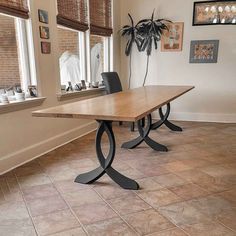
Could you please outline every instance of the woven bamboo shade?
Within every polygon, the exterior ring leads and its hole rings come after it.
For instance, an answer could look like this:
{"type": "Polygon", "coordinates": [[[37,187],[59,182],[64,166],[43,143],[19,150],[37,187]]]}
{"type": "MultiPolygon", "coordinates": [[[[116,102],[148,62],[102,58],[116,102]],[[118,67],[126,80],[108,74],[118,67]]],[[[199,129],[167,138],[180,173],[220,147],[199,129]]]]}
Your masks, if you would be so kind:
{"type": "Polygon", "coordinates": [[[87,14],[87,5],[86,0],[57,0],[58,8],[58,10],[57,23],[63,26],[73,29],[85,32],[85,31],[89,29],[88,25],[87,14]]]}
{"type": "Polygon", "coordinates": [[[28,12],[27,0],[0,0],[0,13],[2,13],[18,17],[26,19],[29,18],[28,12]]]}
{"type": "Polygon", "coordinates": [[[112,32],[113,32],[112,25],[112,5],[111,0],[89,0],[90,18],[90,30],[91,34],[103,36],[111,36],[112,32]]]}

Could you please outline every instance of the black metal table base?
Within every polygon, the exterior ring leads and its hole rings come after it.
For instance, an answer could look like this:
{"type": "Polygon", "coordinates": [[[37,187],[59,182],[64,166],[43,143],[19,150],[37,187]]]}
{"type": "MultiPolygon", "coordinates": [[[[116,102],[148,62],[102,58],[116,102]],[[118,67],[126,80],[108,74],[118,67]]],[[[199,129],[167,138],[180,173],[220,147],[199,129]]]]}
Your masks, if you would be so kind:
{"type": "Polygon", "coordinates": [[[167,104],[167,109],[165,114],[163,114],[163,111],[161,107],[159,110],[160,120],[155,123],[154,122],[151,126],[151,129],[154,130],[158,128],[163,125],[163,124],[167,126],[170,130],[180,132],[182,131],[182,128],[176,125],[175,125],[168,120],[169,114],[170,116],[170,112],[171,106],[170,108],[170,103],[167,104]]]}
{"type": "Polygon", "coordinates": [[[117,171],[111,166],[115,156],[115,152],[116,146],[114,134],[112,128],[112,122],[110,121],[98,121],[99,123],[99,127],[97,131],[96,138],[96,149],[97,157],[99,161],[100,165],[101,166],[91,171],[77,176],[75,180],[75,182],[85,184],[90,184],[94,182],[100,178],[106,173],[111,179],[123,188],[126,189],[138,190],[139,186],[137,182],[123,175],[117,171]],[[109,152],[107,157],[105,157],[102,151],[101,144],[102,137],[104,133],[105,131],[107,135],[109,140],[110,147],[109,152]]]}
{"type": "Polygon", "coordinates": [[[150,132],[152,125],[152,118],[150,113],[147,117],[147,126],[145,127],[143,127],[143,121],[141,120],[140,119],[137,123],[140,136],[135,139],[128,142],[122,144],[122,148],[131,149],[132,149],[138,146],[143,142],[144,142],[153,149],[157,151],[161,151],[166,152],[168,151],[167,147],[163,145],[156,142],[148,136],[150,132]]]}

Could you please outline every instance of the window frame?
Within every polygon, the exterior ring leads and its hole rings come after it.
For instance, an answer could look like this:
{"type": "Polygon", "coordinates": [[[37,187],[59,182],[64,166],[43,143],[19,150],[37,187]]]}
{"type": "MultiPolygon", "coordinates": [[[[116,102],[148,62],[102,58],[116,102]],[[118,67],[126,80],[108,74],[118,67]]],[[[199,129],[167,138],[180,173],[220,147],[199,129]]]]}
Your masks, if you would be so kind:
{"type": "Polygon", "coordinates": [[[32,23],[30,19],[25,19],[1,13],[0,12],[1,15],[12,18],[14,19],[15,35],[17,42],[17,52],[19,72],[21,87],[24,91],[25,92],[29,91],[28,90],[28,86],[33,85],[37,86],[36,68],[34,52],[33,36],[32,27],[32,23]]]}

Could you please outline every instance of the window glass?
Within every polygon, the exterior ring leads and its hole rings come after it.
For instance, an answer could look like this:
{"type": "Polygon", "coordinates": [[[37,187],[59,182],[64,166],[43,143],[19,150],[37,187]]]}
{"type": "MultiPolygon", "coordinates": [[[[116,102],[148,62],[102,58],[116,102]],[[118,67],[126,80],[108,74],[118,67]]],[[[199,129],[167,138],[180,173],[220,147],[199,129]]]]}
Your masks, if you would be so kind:
{"type": "Polygon", "coordinates": [[[15,19],[12,17],[7,16],[3,15],[0,14],[0,88],[3,89],[7,89],[16,85],[21,85],[22,75],[19,65],[18,49],[18,45],[16,32],[15,25],[15,19]]]}
{"type": "Polygon", "coordinates": [[[104,72],[105,60],[104,50],[105,46],[105,38],[100,36],[92,35],[90,35],[90,40],[91,58],[91,81],[97,82],[101,81],[101,73],[104,72]]]}
{"type": "Polygon", "coordinates": [[[81,66],[80,47],[80,41],[79,32],[64,28],[58,28],[59,50],[59,59],[60,69],[61,85],[68,86],[68,83],[71,83],[72,87],[75,87],[75,85],[80,83],[82,78],[81,66]]]}

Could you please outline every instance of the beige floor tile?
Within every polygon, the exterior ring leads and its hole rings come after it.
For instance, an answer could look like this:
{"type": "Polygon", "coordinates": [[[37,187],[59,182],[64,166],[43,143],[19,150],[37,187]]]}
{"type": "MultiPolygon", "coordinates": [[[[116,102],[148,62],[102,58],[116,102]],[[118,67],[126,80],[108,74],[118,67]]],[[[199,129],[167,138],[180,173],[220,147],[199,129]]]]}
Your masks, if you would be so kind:
{"type": "Polygon", "coordinates": [[[163,167],[167,169],[168,171],[173,172],[177,172],[191,169],[193,168],[185,164],[181,161],[173,161],[175,162],[171,162],[163,165],[163,167]]]}
{"type": "Polygon", "coordinates": [[[147,235],[149,236],[187,236],[187,234],[186,234],[181,230],[178,228],[172,228],[174,229],[166,230],[161,232],[157,232],[152,234],[147,235]]]}
{"type": "Polygon", "coordinates": [[[91,188],[93,186],[84,184],[77,183],[72,180],[61,180],[63,181],[58,181],[54,182],[54,185],[59,192],[62,193],[75,192],[85,189],[91,188]]]}
{"type": "Polygon", "coordinates": [[[28,219],[29,217],[29,215],[26,207],[24,202],[6,202],[8,203],[0,204],[0,222],[4,220],[17,220],[28,219]]]}
{"type": "Polygon", "coordinates": [[[53,195],[55,196],[51,196],[40,198],[35,199],[27,201],[27,204],[29,208],[30,212],[32,216],[37,216],[46,214],[57,211],[67,209],[68,207],[63,199],[58,195],[53,195]]]}
{"type": "Polygon", "coordinates": [[[51,184],[51,180],[50,179],[47,175],[43,174],[35,174],[37,175],[33,175],[21,177],[18,178],[21,188],[23,189],[34,186],[38,185],[51,184]]]}
{"type": "Polygon", "coordinates": [[[236,185],[234,188],[228,191],[223,192],[218,194],[218,196],[222,197],[223,198],[229,202],[230,202],[231,206],[235,208],[236,208],[236,185]]]}
{"type": "Polygon", "coordinates": [[[121,174],[129,178],[134,179],[141,179],[146,177],[148,175],[146,175],[142,172],[139,170],[132,168],[129,169],[125,171],[121,171],[121,174]]]}
{"type": "Polygon", "coordinates": [[[82,224],[86,225],[94,223],[98,221],[101,221],[117,217],[117,214],[104,202],[98,202],[96,203],[83,205],[79,207],[73,208],[73,210],[78,217],[82,224]]]}
{"type": "Polygon", "coordinates": [[[188,184],[187,184],[179,186],[169,188],[169,190],[170,190],[176,194],[178,196],[184,199],[185,200],[189,200],[195,198],[201,197],[209,195],[209,193],[205,191],[205,190],[194,184],[190,184],[192,183],[188,184]]]}
{"type": "MultiPolygon", "coordinates": [[[[231,208],[231,209],[222,212],[217,215],[217,220],[227,227],[235,231],[236,232],[236,223],[235,225],[236,219],[236,210],[235,208],[231,208]]],[[[236,233],[234,234],[236,235],[236,233]]]]}
{"type": "Polygon", "coordinates": [[[86,236],[86,234],[82,228],[74,228],[76,229],[67,230],[59,233],[49,235],[52,236],[86,236]]]}
{"type": "Polygon", "coordinates": [[[164,187],[172,187],[182,185],[186,183],[187,183],[187,181],[181,178],[174,174],[170,173],[171,174],[162,175],[155,177],[153,177],[154,182],[155,181],[164,187]]]}
{"type": "Polygon", "coordinates": [[[172,223],[162,216],[159,213],[152,209],[148,210],[147,210],[131,214],[124,216],[124,218],[128,223],[130,225],[141,235],[151,234],[152,233],[164,230],[171,228],[175,227],[174,226],[172,223]]]}
{"type": "Polygon", "coordinates": [[[26,201],[34,200],[38,198],[48,197],[58,195],[58,192],[55,187],[51,184],[45,184],[47,185],[42,185],[29,187],[24,189],[23,192],[24,197],[26,201]]]}
{"type": "Polygon", "coordinates": [[[37,163],[39,162],[33,161],[35,162],[31,162],[17,168],[13,171],[16,175],[18,177],[26,176],[30,175],[34,175],[43,173],[43,171],[39,164],[37,163]]]}
{"type": "Polygon", "coordinates": [[[128,197],[124,197],[108,200],[109,204],[111,204],[112,208],[119,212],[119,214],[124,215],[144,210],[151,208],[151,207],[137,196],[130,196],[128,197]]]}
{"type": "Polygon", "coordinates": [[[137,235],[132,229],[128,227],[128,225],[119,218],[114,218],[116,219],[112,219],[100,222],[90,225],[86,226],[86,230],[88,231],[89,235],[94,236],[133,236],[137,236],[137,235]]]}
{"type": "Polygon", "coordinates": [[[169,173],[169,169],[168,171],[165,167],[157,165],[152,165],[148,166],[144,166],[139,168],[138,170],[141,172],[147,177],[157,176],[169,173]]]}
{"type": "Polygon", "coordinates": [[[77,207],[82,205],[89,204],[97,202],[102,201],[102,200],[96,192],[91,189],[84,189],[86,190],[81,190],[76,192],[64,193],[62,196],[71,207],[77,207]]]}
{"type": "Polygon", "coordinates": [[[185,202],[179,202],[181,203],[177,203],[161,207],[158,210],[162,215],[166,217],[172,222],[177,225],[192,224],[206,221],[208,218],[194,207],[190,205],[185,202]]]}
{"type": "Polygon", "coordinates": [[[142,192],[153,191],[158,190],[163,188],[160,184],[155,181],[154,182],[155,178],[156,177],[150,177],[148,178],[140,179],[139,178],[138,183],[140,187],[140,189],[135,192],[139,193],[142,192]]]}
{"type": "Polygon", "coordinates": [[[235,174],[235,170],[230,169],[225,167],[221,165],[211,165],[213,166],[208,166],[200,169],[204,172],[211,176],[216,177],[221,177],[225,175],[235,174]]]}
{"type": "Polygon", "coordinates": [[[34,223],[36,227],[38,233],[43,236],[46,235],[60,232],[79,227],[80,226],[78,222],[69,210],[62,210],[64,211],[60,211],[51,213],[44,215],[38,216],[33,218],[34,223]]]}
{"type": "Polygon", "coordinates": [[[145,192],[138,193],[139,196],[145,201],[153,207],[156,208],[178,202],[182,201],[182,199],[172,192],[167,189],[160,189],[160,190],[145,192]]]}
{"type": "Polygon", "coordinates": [[[217,215],[223,212],[231,209],[231,207],[230,203],[226,200],[220,197],[212,195],[213,196],[209,196],[191,200],[188,201],[188,203],[197,209],[205,215],[209,217],[209,219],[216,219],[217,215]]]}
{"type": "Polygon", "coordinates": [[[3,236],[36,236],[36,233],[31,220],[29,219],[19,219],[17,220],[1,220],[0,223],[0,235],[3,236]]]}
{"type": "Polygon", "coordinates": [[[205,235],[212,236],[235,236],[235,233],[218,223],[206,222],[205,223],[201,223],[186,225],[182,225],[181,228],[192,236],[201,236],[205,235]]]}
{"type": "MultiPolygon", "coordinates": [[[[109,183],[105,184],[95,184],[94,190],[99,193],[102,197],[103,198],[107,200],[110,199],[122,197],[127,196],[132,196],[135,194],[132,191],[123,189],[121,187],[114,183],[109,183]]],[[[138,181],[139,183],[141,182],[139,181],[138,181]]]]}
{"type": "Polygon", "coordinates": [[[175,174],[181,178],[187,181],[193,182],[193,183],[198,181],[201,182],[202,180],[211,178],[212,177],[207,174],[197,169],[194,169],[194,171],[192,170],[188,170],[176,172],[175,174]]]}

